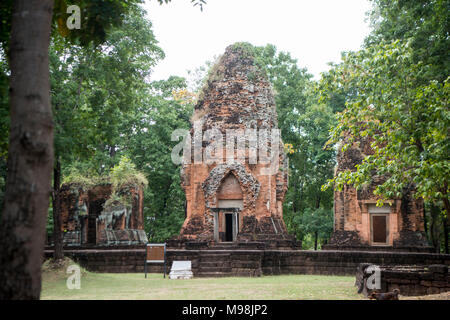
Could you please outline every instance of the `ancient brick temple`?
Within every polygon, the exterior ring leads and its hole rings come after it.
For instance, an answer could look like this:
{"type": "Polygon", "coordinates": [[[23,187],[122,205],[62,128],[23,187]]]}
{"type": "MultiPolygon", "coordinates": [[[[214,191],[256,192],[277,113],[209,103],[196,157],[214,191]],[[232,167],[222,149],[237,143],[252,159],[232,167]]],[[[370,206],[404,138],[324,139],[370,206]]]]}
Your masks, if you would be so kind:
{"type": "Polygon", "coordinates": [[[178,239],[216,243],[223,242],[290,241],[283,219],[282,205],[287,186],[288,175],[286,158],[281,140],[264,140],[264,134],[271,135],[272,130],[278,127],[276,110],[271,85],[254,61],[251,51],[242,45],[236,44],[228,47],[212,70],[194,111],[190,133],[192,140],[190,157],[185,157],[181,175],[187,203],[186,218],[178,239]],[[216,150],[219,155],[214,163],[203,159],[196,161],[197,154],[208,154],[208,148],[212,146],[211,140],[204,137],[208,135],[208,130],[218,136],[223,135],[223,143],[216,150]],[[266,144],[272,153],[267,153],[271,161],[263,161],[260,152],[262,141],[270,141],[266,144]],[[200,153],[196,154],[195,147],[200,147],[200,153]],[[199,141],[196,137],[203,137],[203,141],[199,141]]]}
{"type": "MultiPolygon", "coordinates": [[[[371,185],[359,190],[345,184],[342,191],[335,191],[334,198],[334,231],[329,244],[324,248],[331,249],[359,248],[364,247],[370,249],[394,249],[412,251],[432,251],[426,240],[423,217],[424,211],[423,199],[414,199],[414,188],[412,184],[403,190],[403,197],[386,201],[383,207],[376,207],[378,198],[372,193],[377,186],[385,181],[385,176],[373,176],[371,185]]],[[[336,173],[346,170],[354,171],[357,164],[361,163],[365,156],[373,154],[373,150],[370,146],[370,140],[361,138],[356,141],[344,152],[340,151],[337,158],[338,162],[336,173]]]]}
{"type": "Polygon", "coordinates": [[[143,191],[141,187],[135,186],[130,186],[122,187],[113,198],[111,184],[105,184],[97,185],[86,190],[81,185],[73,184],[63,184],[60,193],[60,201],[62,221],[62,230],[64,233],[64,244],[73,246],[94,245],[133,245],[147,243],[147,237],[144,230],[143,209],[143,191]]]}

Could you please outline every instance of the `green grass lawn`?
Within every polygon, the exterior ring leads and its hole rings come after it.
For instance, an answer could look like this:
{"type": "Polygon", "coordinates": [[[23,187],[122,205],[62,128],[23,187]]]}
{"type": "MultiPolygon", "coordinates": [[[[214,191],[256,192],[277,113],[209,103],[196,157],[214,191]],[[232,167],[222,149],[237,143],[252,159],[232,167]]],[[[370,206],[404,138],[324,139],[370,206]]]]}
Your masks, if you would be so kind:
{"type": "Polygon", "coordinates": [[[255,299],[259,300],[276,299],[362,299],[363,297],[357,294],[354,284],[355,278],[343,276],[294,275],[272,276],[266,276],[255,278],[232,277],[228,278],[196,278],[188,280],[174,280],[164,279],[162,274],[149,274],[146,280],[143,274],[117,274],[84,272],[81,278],[81,289],[75,289],[69,290],[66,285],[65,276],[61,275],[44,274],[41,299],[162,299],[166,300],[175,299],[255,299]]]}

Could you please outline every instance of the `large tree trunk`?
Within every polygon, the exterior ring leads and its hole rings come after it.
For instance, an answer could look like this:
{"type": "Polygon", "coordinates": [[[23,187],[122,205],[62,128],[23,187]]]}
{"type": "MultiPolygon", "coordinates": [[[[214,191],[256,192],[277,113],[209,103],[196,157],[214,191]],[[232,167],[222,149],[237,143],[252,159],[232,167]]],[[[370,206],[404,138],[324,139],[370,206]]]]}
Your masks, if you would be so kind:
{"type": "Polygon", "coordinates": [[[54,224],[53,231],[54,255],[54,260],[57,261],[62,260],[64,256],[63,249],[63,237],[61,216],[60,197],[61,173],[61,165],[60,160],[55,154],[55,164],[53,172],[53,179],[54,183],[53,188],[52,204],[53,210],[53,220],[54,224]]]}
{"type": "Polygon", "coordinates": [[[2,218],[0,225],[0,299],[39,299],[41,288],[41,269],[45,240],[45,232],[51,188],[51,173],[53,165],[53,127],[50,98],[48,51],[50,37],[53,0],[15,0],[13,12],[10,48],[10,113],[11,117],[8,162],[8,171],[2,218]]]}

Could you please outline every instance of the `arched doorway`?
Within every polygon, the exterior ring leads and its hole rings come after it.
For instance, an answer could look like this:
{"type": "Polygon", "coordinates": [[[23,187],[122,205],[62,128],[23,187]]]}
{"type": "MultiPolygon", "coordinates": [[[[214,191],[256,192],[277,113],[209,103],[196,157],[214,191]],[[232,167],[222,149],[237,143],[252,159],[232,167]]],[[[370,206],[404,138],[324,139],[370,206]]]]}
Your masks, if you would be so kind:
{"type": "Polygon", "coordinates": [[[215,240],[219,242],[231,242],[236,241],[237,235],[239,231],[239,227],[240,213],[243,207],[243,193],[238,180],[233,173],[229,173],[221,182],[217,192],[217,206],[214,223],[215,225],[215,240]]]}

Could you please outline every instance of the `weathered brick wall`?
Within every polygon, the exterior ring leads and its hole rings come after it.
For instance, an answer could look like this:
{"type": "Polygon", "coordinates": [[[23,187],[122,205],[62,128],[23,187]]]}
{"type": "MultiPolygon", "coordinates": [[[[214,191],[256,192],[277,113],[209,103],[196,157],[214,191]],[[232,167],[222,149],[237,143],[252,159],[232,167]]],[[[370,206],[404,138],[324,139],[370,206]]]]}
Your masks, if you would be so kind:
{"type": "Polygon", "coordinates": [[[369,289],[368,282],[372,276],[374,271],[367,269],[370,264],[363,263],[358,266],[358,270],[356,276],[356,284],[358,288],[358,292],[366,296],[374,291],[385,292],[391,292],[395,289],[399,290],[401,295],[407,296],[411,296],[432,294],[436,294],[450,291],[450,280],[449,265],[440,264],[424,265],[396,265],[392,266],[386,265],[378,265],[380,280],[380,288],[376,290],[369,289]]]}
{"type": "Polygon", "coordinates": [[[396,269],[382,271],[381,275],[382,283],[382,288],[386,288],[385,291],[391,291],[395,289],[399,289],[402,295],[411,296],[417,295],[436,294],[450,291],[450,280],[449,267],[444,265],[429,265],[422,269],[416,268],[407,268],[406,270],[396,269]]]}
{"type": "Polygon", "coordinates": [[[111,197],[112,189],[110,184],[97,185],[88,190],[84,190],[80,185],[72,184],[62,184],[60,198],[61,204],[62,230],[64,233],[64,241],[65,245],[77,246],[90,244],[105,245],[134,244],[143,243],[147,243],[147,237],[144,231],[143,208],[143,189],[135,186],[126,186],[119,190],[118,195],[127,200],[124,204],[119,201],[114,201],[105,207],[105,202],[111,197]]]}
{"type": "Polygon", "coordinates": [[[75,245],[82,242],[86,242],[87,238],[86,228],[87,226],[87,220],[88,192],[81,187],[75,184],[62,184],[60,191],[60,202],[61,218],[62,222],[61,226],[61,230],[64,234],[64,244],[75,245]]]}

